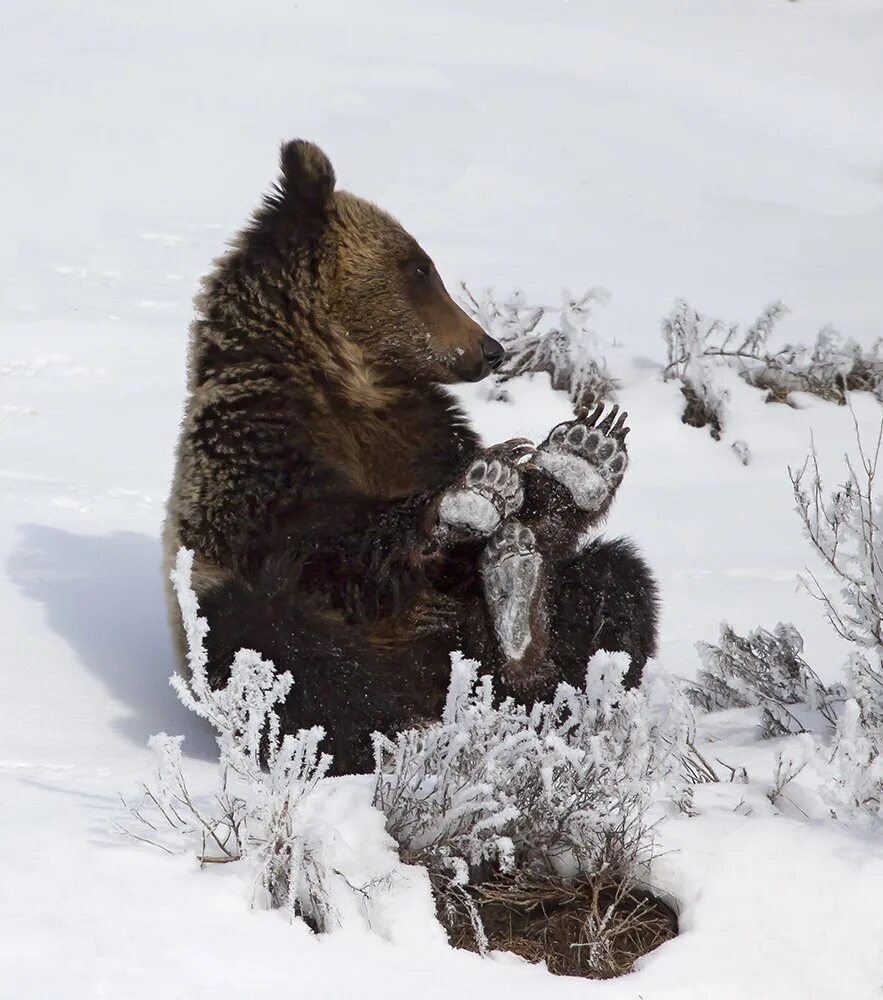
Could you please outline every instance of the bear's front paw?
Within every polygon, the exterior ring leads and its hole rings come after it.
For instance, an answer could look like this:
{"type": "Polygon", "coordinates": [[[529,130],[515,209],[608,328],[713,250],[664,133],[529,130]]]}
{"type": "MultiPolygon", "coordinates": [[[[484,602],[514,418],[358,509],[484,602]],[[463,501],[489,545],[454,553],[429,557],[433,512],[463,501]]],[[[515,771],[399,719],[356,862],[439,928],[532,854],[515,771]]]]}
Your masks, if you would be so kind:
{"type": "Polygon", "coordinates": [[[628,459],[624,440],[629,430],[625,423],[628,413],[619,411],[618,405],[614,405],[603,420],[604,404],[599,404],[591,413],[585,412],[572,421],[563,423],[554,428],[547,439],[537,450],[532,459],[532,465],[538,468],[565,487],[580,510],[590,513],[600,511],[618,487],[626,468],[628,459]]]}
{"type": "Polygon", "coordinates": [[[520,509],[524,498],[520,475],[516,468],[496,458],[488,457],[478,459],[469,467],[462,480],[443,495],[439,507],[439,523],[444,528],[462,529],[483,537],[490,534],[507,518],[520,509]]]}

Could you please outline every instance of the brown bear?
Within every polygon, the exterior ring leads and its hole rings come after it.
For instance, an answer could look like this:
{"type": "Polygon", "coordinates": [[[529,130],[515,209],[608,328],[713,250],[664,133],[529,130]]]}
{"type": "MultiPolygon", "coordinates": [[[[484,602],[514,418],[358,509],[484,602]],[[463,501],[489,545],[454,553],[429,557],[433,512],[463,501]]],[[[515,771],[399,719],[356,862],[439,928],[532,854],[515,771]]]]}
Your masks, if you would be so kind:
{"type": "Polygon", "coordinates": [[[582,684],[588,659],[598,649],[628,651],[633,662],[628,681],[635,683],[656,642],[656,586],[628,541],[581,541],[605,514],[627,465],[625,414],[599,407],[559,426],[537,447],[520,439],[485,449],[444,385],[481,379],[502,362],[505,351],[452,301],[427,253],[395,220],[374,205],[336,188],[332,165],[316,145],[297,140],[282,146],[280,180],[203,284],[190,341],[189,388],[165,530],[167,568],[179,546],[194,550],[193,585],[208,623],[209,678],[223,685],[236,649],[253,647],[296,681],[282,712],[286,730],[322,724],[339,773],[363,768],[371,762],[370,734],[439,716],[449,676],[450,652],[460,649],[496,675],[498,692],[529,701],[545,696],[561,680],[582,684]]]}

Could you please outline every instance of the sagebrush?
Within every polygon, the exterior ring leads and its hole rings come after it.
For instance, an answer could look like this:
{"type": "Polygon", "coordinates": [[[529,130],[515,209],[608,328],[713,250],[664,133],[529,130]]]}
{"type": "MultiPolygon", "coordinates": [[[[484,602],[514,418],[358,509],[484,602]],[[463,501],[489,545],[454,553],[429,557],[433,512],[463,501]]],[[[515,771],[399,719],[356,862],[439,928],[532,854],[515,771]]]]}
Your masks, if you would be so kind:
{"type": "Polygon", "coordinates": [[[747,383],[767,392],[767,401],[793,404],[792,392],[807,392],[844,405],[850,391],[869,391],[883,401],[883,338],[876,341],[870,350],[864,350],[858,342],[844,337],[829,325],[820,329],[811,347],[800,344],[786,344],[776,350],[769,342],[779,323],[790,311],[780,300],[770,303],[742,333],[738,325],[705,315],[684,299],[678,299],[661,324],[666,348],[665,380],[679,379],[685,397],[684,422],[697,427],[708,427],[713,437],[720,439],[726,420],[727,393],[718,374],[723,366],[732,369],[747,383]]]}
{"type": "Polygon", "coordinates": [[[529,305],[526,295],[520,290],[515,290],[506,299],[498,300],[491,289],[473,291],[465,284],[461,284],[461,301],[474,319],[506,348],[506,360],[492,378],[494,398],[505,398],[504,383],[513,377],[530,372],[548,374],[553,389],[566,392],[577,409],[614,399],[617,383],[610,373],[597,336],[589,325],[593,306],[609,302],[609,293],[600,288],[592,288],[577,297],[564,290],[560,307],[529,305]]]}
{"type": "Polygon", "coordinates": [[[790,471],[796,506],[811,547],[839,580],[839,593],[830,593],[811,573],[805,581],[808,588],[821,602],[832,628],[853,647],[844,668],[843,707],[836,723],[832,745],[826,753],[825,792],[833,813],[849,816],[883,816],[883,496],[877,487],[883,430],[883,420],[872,448],[867,451],[856,424],[857,462],[846,455],[844,480],[829,493],[825,490],[814,446],[803,468],[790,471]]]}
{"type": "MultiPolygon", "coordinates": [[[[375,804],[386,813],[388,826],[406,859],[427,865],[432,875],[442,917],[457,942],[466,931],[478,951],[509,946],[485,920],[496,921],[504,891],[508,906],[532,911],[534,920],[542,920],[531,901],[540,883],[548,903],[557,884],[560,906],[584,892],[606,901],[606,923],[595,911],[583,910],[580,933],[593,943],[577,961],[581,974],[601,976],[624,970],[611,959],[602,961],[600,955],[624,954],[613,941],[627,939],[627,919],[637,920],[633,903],[654,851],[650,810],[660,798],[679,798],[682,787],[693,780],[684,761],[692,754],[693,723],[688,704],[665,673],[649,664],[640,689],[626,691],[622,683],[630,663],[627,654],[599,652],[589,662],[583,689],[561,684],[552,700],[527,709],[510,698],[496,704],[490,676],[479,677],[479,665],[458,655],[453,658],[451,685],[441,722],[401,733],[394,740],[376,736],[375,804]]],[[[674,915],[661,902],[659,908],[637,908],[648,919],[645,952],[659,929],[656,919],[663,912],[666,927],[674,915]]],[[[530,920],[517,935],[520,950],[541,934],[530,920]]],[[[631,963],[644,951],[629,952],[631,963]]]]}
{"type": "Polygon", "coordinates": [[[789,750],[780,752],[770,794],[771,801],[778,801],[784,789],[811,764],[820,797],[835,818],[854,820],[883,817],[883,498],[877,485],[883,435],[883,420],[872,448],[867,450],[855,423],[856,460],[846,456],[843,481],[829,491],[825,489],[814,445],[801,468],[789,470],[796,510],[812,548],[840,585],[835,593],[810,571],[803,583],[819,601],[833,629],[851,646],[840,684],[825,685],[803,657],[803,639],[793,626],[780,624],[770,631],[759,628],[742,637],[724,622],[718,644],[698,643],[703,668],[687,692],[692,702],[708,711],[753,706],[762,707],[761,730],[765,738],[805,733],[789,750]]]}
{"type": "Polygon", "coordinates": [[[760,627],[743,637],[724,621],[717,644],[698,642],[697,647],[702,665],[696,681],[687,686],[687,694],[693,704],[707,711],[754,706],[762,707],[761,730],[764,739],[804,731],[807,724],[800,708],[819,713],[832,725],[835,721],[835,705],[840,693],[826,687],[803,658],[803,638],[792,624],[779,623],[770,631],[760,627]]]}
{"type": "Polygon", "coordinates": [[[190,792],[182,746],[185,737],[156,734],[149,742],[156,756],[155,777],[144,785],[139,801],[126,803],[136,824],[125,824],[126,832],[168,851],[193,844],[202,865],[244,860],[253,867],[255,902],[284,908],[320,927],[328,924],[323,868],[317,860],[308,830],[302,825],[303,805],[329,769],[330,756],[320,753],[321,727],[282,736],[276,706],[284,700],[293,684],[290,673],[277,674],[274,665],[254,651],[242,649],[235,655],[227,685],[213,690],[207,679],[205,640],[209,624],[199,613],[197,598],[191,586],[193,553],[181,548],[172,575],[185,631],[189,677],[174,675],[170,681],[183,704],[214,727],[219,751],[215,792],[199,798],[190,792]]]}

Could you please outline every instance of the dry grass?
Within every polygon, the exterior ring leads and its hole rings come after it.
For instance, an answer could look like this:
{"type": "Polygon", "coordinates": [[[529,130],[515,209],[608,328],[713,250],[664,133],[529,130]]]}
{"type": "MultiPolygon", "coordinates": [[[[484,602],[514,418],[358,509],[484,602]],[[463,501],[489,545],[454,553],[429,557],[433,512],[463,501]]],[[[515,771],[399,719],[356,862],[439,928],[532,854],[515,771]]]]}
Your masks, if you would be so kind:
{"type": "Polygon", "coordinates": [[[671,907],[647,891],[627,884],[612,873],[566,881],[554,875],[500,875],[475,886],[452,886],[448,875],[430,872],[436,897],[438,915],[453,946],[475,951],[500,950],[512,952],[531,962],[545,962],[550,973],[601,979],[611,978],[631,972],[636,960],[678,935],[678,919],[671,907]],[[480,939],[483,930],[487,944],[480,939]]]}

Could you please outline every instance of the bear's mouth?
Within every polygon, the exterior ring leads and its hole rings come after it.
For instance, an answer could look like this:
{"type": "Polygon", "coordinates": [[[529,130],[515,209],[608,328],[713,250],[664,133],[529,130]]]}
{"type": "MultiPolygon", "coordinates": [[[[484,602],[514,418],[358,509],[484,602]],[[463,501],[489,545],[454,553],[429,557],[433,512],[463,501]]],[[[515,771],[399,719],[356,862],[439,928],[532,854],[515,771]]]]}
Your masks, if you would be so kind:
{"type": "Polygon", "coordinates": [[[463,366],[455,371],[455,380],[472,383],[480,381],[487,377],[495,369],[483,358],[475,362],[467,368],[463,366]]]}
{"type": "MultiPolygon", "coordinates": [[[[456,348],[456,353],[461,364],[454,364],[454,368],[459,374],[460,380],[470,382],[480,381],[501,367],[505,360],[506,354],[504,347],[497,341],[484,333],[480,343],[480,354],[478,358],[472,361],[467,360],[467,351],[461,347],[456,348]]],[[[474,351],[469,351],[468,354],[472,355],[474,359],[474,351]]]]}

